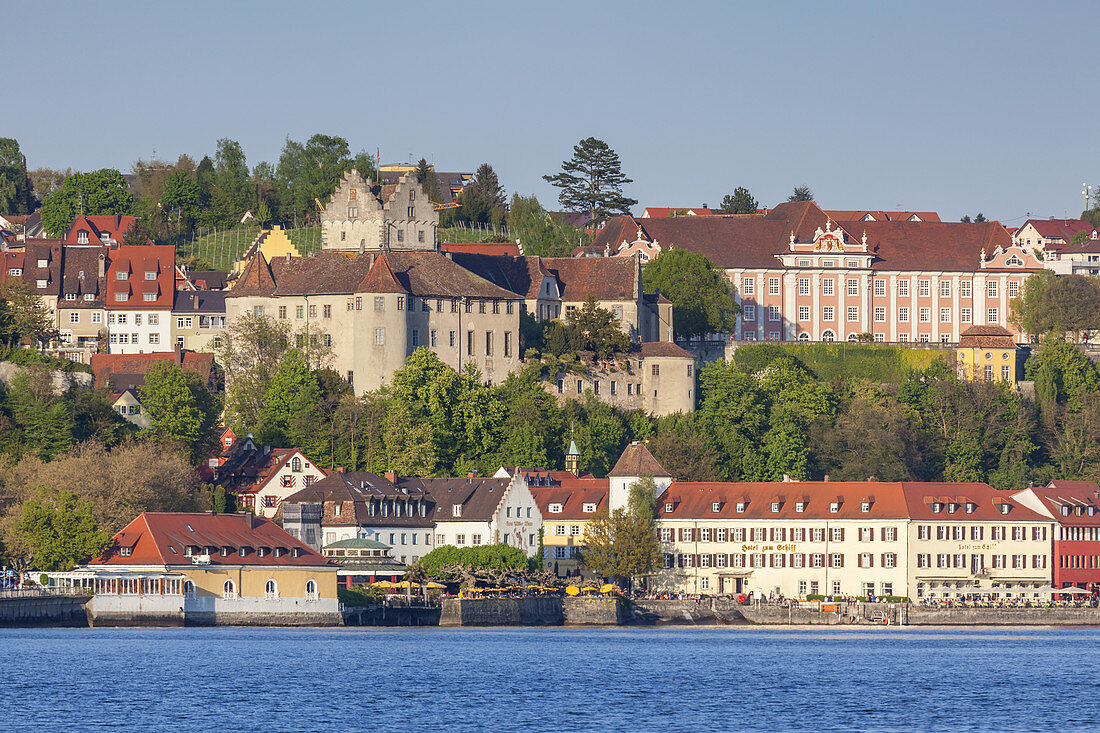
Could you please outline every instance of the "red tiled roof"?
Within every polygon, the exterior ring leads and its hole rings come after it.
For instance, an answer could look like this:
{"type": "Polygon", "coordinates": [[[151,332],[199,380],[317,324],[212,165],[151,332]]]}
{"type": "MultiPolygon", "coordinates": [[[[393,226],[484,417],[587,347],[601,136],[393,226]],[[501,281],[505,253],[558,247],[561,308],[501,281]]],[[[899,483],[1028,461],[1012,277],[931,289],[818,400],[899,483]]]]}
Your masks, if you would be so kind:
{"type": "Polygon", "coordinates": [[[209,382],[214,361],[214,354],[182,350],[171,352],[140,354],[93,354],[90,359],[90,365],[94,375],[96,387],[110,386],[110,377],[115,374],[144,375],[157,363],[166,362],[174,363],[199,375],[205,384],[209,382]]]}
{"type": "Polygon", "coordinates": [[[511,242],[501,243],[441,243],[441,252],[493,255],[508,255],[518,257],[522,254],[518,244],[511,242]]]}
{"type": "MultiPolygon", "coordinates": [[[[701,253],[721,268],[771,269],[780,266],[776,256],[789,251],[789,236],[793,232],[798,242],[811,242],[817,228],[825,228],[829,215],[812,202],[789,202],[780,204],[764,215],[749,215],[704,217],[679,217],[660,219],[613,218],[596,237],[593,246],[609,245],[613,253],[623,241],[634,242],[640,228],[644,237],[665,247],[680,247],[701,253]]],[[[870,250],[875,253],[872,270],[925,270],[930,267],[951,271],[975,271],[980,269],[979,257],[983,247],[989,257],[998,246],[1008,248],[1012,239],[1000,224],[993,222],[970,224],[933,221],[911,222],[903,221],[839,222],[850,243],[858,243],[866,232],[870,250]]]]}
{"type": "Polygon", "coordinates": [[[272,295],[275,289],[275,285],[270,268],[262,252],[256,252],[249,261],[231,289],[229,297],[259,295],[272,295]]]}
{"type": "Polygon", "coordinates": [[[110,249],[108,256],[105,305],[109,310],[128,309],[150,310],[157,309],[170,310],[173,305],[175,289],[175,249],[167,245],[121,245],[110,249]],[[119,293],[125,294],[127,298],[124,302],[116,299],[119,293]],[[154,294],[154,300],[145,300],[146,293],[154,294]],[[125,280],[118,279],[119,272],[128,274],[125,280]],[[149,272],[154,273],[155,280],[146,279],[149,272]]]}
{"type": "Polygon", "coordinates": [[[1016,340],[1014,334],[1003,327],[995,325],[977,325],[968,328],[960,334],[959,346],[963,348],[1017,348],[1016,340]]]}
{"type": "Polygon", "coordinates": [[[636,441],[626,447],[615,465],[609,473],[608,477],[670,476],[669,472],[663,467],[643,444],[636,441]]]}
{"type": "Polygon", "coordinates": [[[688,215],[705,216],[714,215],[715,213],[712,209],[701,207],[647,207],[644,210],[641,218],[660,218],[671,217],[674,212],[686,212],[688,213],[679,215],[688,215]]]}
{"type": "Polygon", "coordinates": [[[1075,254],[1091,254],[1100,253],[1100,239],[1090,239],[1075,245],[1069,245],[1058,249],[1057,251],[1061,256],[1075,254]]]}
{"type": "Polygon", "coordinates": [[[1015,495],[1032,492],[1058,523],[1073,526],[1100,526],[1100,488],[1095,481],[1054,480],[1046,487],[1032,487],[1013,494],[1015,495]],[[1066,516],[1061,514],[1061,506],[1069,506],[1069,512],[1066,516]],[[1081,507],[1082,514],[1078,515],[1073,512],[1076,507],[1081,507]],[[1089,516],[1087,511],[1092,506],[1093,515],[1089,516]]]}
{"type": "Polygon", "coordinates": [[[80,244],[79,235],[82,231],[88,235],[88,239],[84,244],[93,244],[102,241],[102,235],[107,234],[109,241],[122,242],[127,232],[132,228],[136,221],[136,217],[129,215],[78,215],[64,237],[64,244],[80,244]]]}
{"type": "Polygon", "coordinates": [[[531,491],[542,514],[544,522],[558,520],[585,520],[591,518],[593,512],[584,512],[584,504],[595,504],[596,511],[608,508],[609,480],[592,478],[570,478],[562,481],[561,486],[531,487],[531,491]],[[549,508],[551,504],[559,504],[563,507],[561,512],[550,513],[549,508]]]}
{"type": "Polygon", "coordinates": [[[185,554],[186,547],[217,548],[210,556],[210,565],[251,565],[305,567],[335,567],[332,563],[274,523],[260,518],[250,519],[244,514],[174,513],[143,512],[113,537],[112,544],[103,555],[90,561],[89,566],[158,566],[191,565],[191,559],[185,554]],[[259,548],[283,548],[289,551],[276,558],[271,551],[260,559],[255,551],[259,548]],[[130,556],[123,557],[119,554],[120,547],[132,547],[130,556]],[[220,556],[221,547],[232,548],[226,557],[220,556]],[[243,558],[239,553],[239,548],[246,548],[243,558]],[[299,550],[296,558],[290,550],[299,550]]]}
{"type": "Polygon", "coordinates": [[[1084,231],[1090,233],[1096,229],[1092,223],[1081,219],[1029,219],[1022,225],[1021,229],[1031,224],[1040,236],[1044,238],[1061,238],[1068,244],[1077,233],[1084,231]]]}
{"type": "Polygon", "coordinates": [[[555,276],[559,282],[562,301],[585,301],[590,295],[601,301],[622,300],[633,300],[641,290],[638,274],[638,262],[632,258],[540,258],[540,265],[555,276]]]}
{"type": "Polygon", "coordinates": [[[645,342],[640,345],[640,352],[643,358],[656,357],[676,357],[694,359],[694,355],[676,344],[669,342],[657,341],[659,342],[645,342]]]}
{"type": "Polygon", "coordinates": [[[981,483],[924,483],[795,481],[762,483],[675,482],[658,498],[657,512],[659,518],[704,519],[891,519],[995,521],[1047,521],[1044,517],[1013,501],[1011,495],[981,483]],[[1004,503],[1011,507],[1006,516],[998,509],[1004,503]],[[935,501],[944,504],[940,512],[932,511],[935,501]],[[804,510],[798,513],[796,503],[805,502],[804,510]],[[744,511],[737,512],[738,502],[745,502],[744,511]],[[954,513],[948,512],[951,503],[959,505],[954,513]],[[974,504],[972,513],[966,511],[967,503],[974,504]],[[837,512],[829,511],[832,503],[837,503],[837,512]],[[863,502],[869,502],[868,512],[862,510],[863,502]],[[772,512],[773,501],[778,503],[778,511],[772,512]],[[672,504],[672,511],[666,511],[666,504],[672,504]]]}
{"type": "Polygon", "coordinates": [[[941,221],[939,213],[931,211],[893,211],[871,210],[825,210],[826,214],[831,217],[834,222],[842,222],[857,221],[868,215],[879,221],[906,221],[915,216],[926,222],[937,222],[941,221]]]}

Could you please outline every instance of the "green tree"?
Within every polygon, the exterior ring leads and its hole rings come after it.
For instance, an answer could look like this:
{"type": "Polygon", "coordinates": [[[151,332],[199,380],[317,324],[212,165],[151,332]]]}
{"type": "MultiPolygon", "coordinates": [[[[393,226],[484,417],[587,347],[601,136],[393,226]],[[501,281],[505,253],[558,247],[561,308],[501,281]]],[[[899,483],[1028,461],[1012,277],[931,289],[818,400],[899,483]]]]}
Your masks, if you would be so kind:
{"type": "MultiPolygon", "coordinates": [[[[275,172],[275,181],[284,218],[305,221],[315,220],[319,214],[316,207],[316,201],[325,202],[331,197],[344,174],[357,164],[351,157],[346,138],[315,133],[303,144],[287,138],[275,172]]],[[[366,180],[376,174],[371,164],[371,169],[358,171],[366,180]]],[[[363,166],[370,157],[361,155],[363,166]]]]}
{"type": "Polygon", "coordinates": [[[183,170],[175,170],[165,178],[160,199],[161,208],[169,219],[175,219],[177,232],[191,229],[198,217],[202,203],[202,192],[193,175],[183,170]]]}
{"type": "Polygon", "coordinates": [[[312,414],[321,398],[321,390],[316,378],[309,368],[302,353],[293,347],[284,354],[266,392],[260,414],[259,436],[263,442],[285,447],[299,444],[299,438],[306,439],[313,430],[303,418],[312,414]],[[297,434],[296,426],[301,426],[305,434],[297,434]]]}
{"type": "Polygon", "coordinates": [[[623,331],[621,322],[610,310],[600,307],[594,297],[589,295],[582,306],[571,311],[567,316],[566,326],[570,332],[571,344],[576,349],[594,352],[597,357],[602,360],[609,359],[613,354],[627,352],[631,346],[629,336],[623,331]]]}
{"type": "Polygon", "coordinates": [[[565,210],[587,213],[590,221],[603,222],[616,213],[627,214],[638,201],[624,196],[622,186],[634,182],[622,173],[619,155],[603,141],[589,136],[575,145],[573,157],[562,163],[562,172],[542,178],[560,189],[559,202],[565,210]]]}
{"type": "Polygon", "coordinates": [[[552,215],[544,209],[535,196],[525,197],[514,193],[507,215],[507,220],[510,236],[516,239],[525,254],[547,257],[568,257],[576,247],[590,244],[592,237],[561,218],[552,215]]]}
{"type": "Polygon", "coordinates": [[[46,197],[41,208],[41,212],[44,229],[52,237],[62,236],[69,228],[77,215],[128,215],[132,213],[134,197],[121,173],[113,168],[84,173],[75,173],[67,177],[61,187],[46,197]]]}
{"type": "Polygon", "coordinates": [[[76,496],[66,491],[59,492],[55,498],[48,498],[42,486],[42,496],[23,503],[17,530],[33,553],[33,563],[39,569],[51,571],[67,571],[83,559],[97,556],[105,550],[110,542],[110,536],[99,527],[90,503],[78,500],[76,496]]]}
{"type": "Polygon", "coordinates": [[[217,362],[224,370],[226,381],[226,421],[239,432],[257,431],[261,425],[265,399],[283,355],[289,347],[290,332],[286,322],[246,313],[234,320],[224,333],[221,346],[215,350],[217,362]]]}
{"type": "Polygon", "coordinates": [[[425,476],[433,474],[436,469],[436,458],[431,426],[423,422],[416,420],[409,406],[399,401],[394,400],[390,402],[385,419],[383,434],[386,456],[386,469],[405,476],[425,476]]]}
{"type": "Polygon", "coordinates": [[[150,423],[144,432],[157,441],[177,442],[185,448],[193,461],[198,460],[209,446],[216,426],[219,411],[217,402],[197,373],[170,362],[158,362],[147,372],[145,382],[138,390],[143,409],[150,423]]]}
{"type": "Polygon", "coordinates": [[[660,292],[673,302],[673,326],[676,339],[686,339],[731,332],[739,309],[733,297],[729,281],[704,255],[681,248],[675,248],[665,252],[642,269],[644,292],[651,293],[660,292]]]}
{"type": "Polygon", "coordinates": [[[848,481],[863,481],[873,477],[881,481],[907,481],[916,478],[908,466],[918,463],[919,457],[914,455],[916,445],[902,411],[884,397],[862,395],[854,398],[836,417],[835,422],[827,417],[816,419],[811,431],[812,452],[816,457],[818,474],[828,474],[833,480],[848,481]]]}
{"type": "Polygon", "coordinates": [[[434,168],[427,162],[425,158],[421,158],[415,171],[415,179],[421,186],[422,190],[430,202],[435,203],[442,203],[438,182],[438,178],[435,173],[434,168]]]}
{"type": "Polygon", "coordinates": [[[788,198],[788,202],[805,202],[814,200],[813,192],[808,185],[801,185],[799,186],[795,186],[792,193],[788,198]]]}
{"type": "Polygon", "coordinates": [[[214,169],[213,186],[209,205],[212,209],[217,222],[226,227],[235,226],[253,201],[253,190],[249,174],[249,169],[243,149],[238,142],[225,138],[217,140],[217,148],[214,159],[214,169]]]}
{"type": "Polygon", "coordinates": [[[1025,282],[1021,294],[1011,302],[1011,317],[1024,331],[1032,335],[1049,334],[1059,335],[1068,334],[1076,342],[1083,333],[1100,328],[1100,285],[1095,278],[1078,275],[1057,276],[1047,271],[1029,277],[1025,282]]]}
{"type": "Polygon", "coordinates": [[[756,212],[759,205],[758,201],[751,195],[747,188],[741,187],[737,187],[732,194],[724,197],[717,211],[722,214],[752,214],[756,212]]]}
{"type": "Polygon", "coordinates": [[[49,313],[39,296],[31,291],[27,282],[21,279],[9,278],[5,281],[0,281],[0,338],[9,346],[25,343],[31,344],[47,342],[54,337],[55,333],[49,313]]]}
{"type": "Polygon", "coordinates": [[[653,510],[657,489],[652,477],[646,476],[631,486],[626,508],[617,508],[609,514],[605,508],[594,514],[585,528],[581,564],[600,576],[634,584],[635,578],[654,572],[661,557],[653,510]]]}
{"type": "Polygon", "coordinates": [[[24,215],[32,212],[34,207],[34,195],[26,165],[26,160],[21,151],[18,141],[12,138],[0,138],[0,212],[8,214],[24,215]]]}

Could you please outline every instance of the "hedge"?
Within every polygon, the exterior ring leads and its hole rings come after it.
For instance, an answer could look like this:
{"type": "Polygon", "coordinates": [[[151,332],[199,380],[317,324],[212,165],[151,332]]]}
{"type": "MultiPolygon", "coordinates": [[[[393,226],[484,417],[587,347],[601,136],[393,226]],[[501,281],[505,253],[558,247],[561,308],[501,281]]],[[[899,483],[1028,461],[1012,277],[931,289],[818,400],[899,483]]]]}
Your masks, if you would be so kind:
{"type": "Polygon", "coordinates": [[[743,370],[753,372],[763,369],[774,360],[781,357],[793,358],[820,380],[829,381],[836,379],[860,378],[882,383],[900,383],[908,372],[924,369],[939,360],[954,364],[954,351],[950,349],[930,348],[911,348],[884,345],[838,342],[834,343],[794,343],[790,344],[764,343],[740,345],[733,353],[733,360],[743,370]]]}

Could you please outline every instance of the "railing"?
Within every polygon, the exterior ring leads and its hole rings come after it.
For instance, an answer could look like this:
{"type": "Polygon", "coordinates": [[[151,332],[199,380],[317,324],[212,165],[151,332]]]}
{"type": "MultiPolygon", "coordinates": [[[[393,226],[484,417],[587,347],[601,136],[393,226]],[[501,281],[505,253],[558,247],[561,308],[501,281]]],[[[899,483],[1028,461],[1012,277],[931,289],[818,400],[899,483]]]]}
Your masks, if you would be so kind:
{"type": "Polygon", "coordinates": [[[88,595],[87,590],[77,587],[49,587],[45,588],[40,588],[13,590],[4,590],[0,591],[0,600],[9,599],[60,596],[64,597],[73,596],[83,596],[88,595]]]}

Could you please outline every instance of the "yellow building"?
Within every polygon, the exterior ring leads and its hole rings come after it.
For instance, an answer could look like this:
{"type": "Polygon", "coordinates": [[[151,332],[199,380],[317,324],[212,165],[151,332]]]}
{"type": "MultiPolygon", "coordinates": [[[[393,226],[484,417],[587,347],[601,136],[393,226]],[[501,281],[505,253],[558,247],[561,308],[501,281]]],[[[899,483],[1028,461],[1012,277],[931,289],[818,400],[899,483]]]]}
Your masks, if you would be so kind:
{"type": "Polygon", "coordinates": [[[991,325],[973,326],[960,334],[959,344],[956,350],[957,367],[960,378],[969,381],[1003,381],[1014,385],[1017,381],[1017,364],[1018,348],[1013,334],[1003,327],[991,325]]]}
{"type": "Polygon", "coordinates": [[[287,234],[280,225],[273,225],[271,229],[262,231],[242,256],[233,263],[233,273],[238,277],[257,250],[263,254],[268,263],[277,258],[300,257],[300,253],[287,234]]]}
{"type": "Polygon", "coordinates": [[[125,624],[176,621],[190,624],[329,625],[341,623],[336,591],[338,566],[270,521],[243,514],[187,513],[159,513],[143,512],[115,536],[104,554],[88,563],[84,570],[93,572],[95,593],[90,609],[95,620],[125,624]]]}

